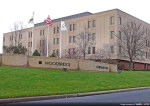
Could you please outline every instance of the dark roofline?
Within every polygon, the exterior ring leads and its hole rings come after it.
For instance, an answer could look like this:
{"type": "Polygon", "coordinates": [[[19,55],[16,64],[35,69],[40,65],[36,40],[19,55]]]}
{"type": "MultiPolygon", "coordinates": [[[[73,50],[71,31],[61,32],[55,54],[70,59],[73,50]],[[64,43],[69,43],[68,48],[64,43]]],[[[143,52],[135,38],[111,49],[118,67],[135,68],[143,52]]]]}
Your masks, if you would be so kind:
{"type": "MultiPolygon", "coordinates": [[[[91,15],[94,13],[86,12],[84,12],[82,13],[77,14],[64,17],[55,19],[52,20],[52,23],[59,22],[62,20],[67,20],[81,17],[91,15]]],[[[47,23],[43,22],[41,22],[34,25],[36,26],[34,27],[44,25],[47,23]]]]}

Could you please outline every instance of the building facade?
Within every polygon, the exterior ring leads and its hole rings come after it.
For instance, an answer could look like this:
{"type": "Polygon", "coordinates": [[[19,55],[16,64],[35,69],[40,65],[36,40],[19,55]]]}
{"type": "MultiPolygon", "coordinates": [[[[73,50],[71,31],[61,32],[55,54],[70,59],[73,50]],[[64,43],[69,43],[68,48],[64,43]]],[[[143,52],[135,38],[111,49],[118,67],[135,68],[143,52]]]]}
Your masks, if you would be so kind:
{"type": "MultiPolygon", "coordinates": [[[[86,55],[86,59],[91,59],[92,55],[94,55],[98,49],[103,48],[104,44],[106,44],[110,45],[111,52],[114,56],[110,58],[112,59],[113,63],[124,63],[126,68],[128,67],[127,65],[127,61],[128,59],[123,58],[118,55],[119,53],[119,48],[120,47],[116,46],[116,42],[118,42],[116,37],[114,37],[114,34],[121,34],[120,31],[121,26],[128,21],[133,20],[141,23],[148,29],[146,30],[150,30],[150,25],[147,23],[141,20],[122,11],[118,9],[112,9],[114,10],[110,10],[93,14],[94,13],[86,12],[56,19],[52,20],[52,26],[49,27],[49,35],[48,32],[48,28],[47,24],[43,22],[35,24],[34,27],[23,29],[23,33],[20,35],[18,35],[18,40],[19,38],[20,43],[28,49],[27,54],[27,55],[31,55],[33,54],[31,53],[37,49],[40,53],[42,56],[46,56],[47,50],[46,45],[47,47],[47,34],[48,36],[48,55],[52,55],[53,53],[58,54],[59,54],[60,38],[60,32],[62,40],[61,38],[62,57],[63,55],[64,51],[69,49],[70,50],[76,48],[76,39],[78,34],[86,29],[88,33],[88,38],[90,42],[93,42],[93,45],[90,45],[87,49],[86,55]],[[60,31],[60,27],[61,21],[62,20],[65,22],[67,29],[66,31],[60,31]],[[32,45],[33,46],[33,50],[32,52],[32,45]],[[33,38],[33,43],[32,41],[33,38]]],[[[136,61],[134,64],[134,69],[150,69],[150,64],[149,66],[150,61],[150,54],[148,50],[147,49],[147,54],[149,54],[149,56],[147,57],[143,60],[136,61]]],[[[13,32],[8,32],[10,33],[4,33],[3,40],[3,46],[8,46],[12,44],[13,40],[13,32]]]]}

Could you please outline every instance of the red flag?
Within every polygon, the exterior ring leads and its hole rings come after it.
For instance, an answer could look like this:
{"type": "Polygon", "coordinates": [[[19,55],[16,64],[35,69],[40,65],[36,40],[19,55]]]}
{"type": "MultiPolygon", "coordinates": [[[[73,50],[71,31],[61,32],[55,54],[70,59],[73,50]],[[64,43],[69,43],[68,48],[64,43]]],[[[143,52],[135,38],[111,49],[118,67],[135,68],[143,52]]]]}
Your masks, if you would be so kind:
{"type": "Polygon", "coordinates": [[[46,22],[50,27],[52,24],[49,14],[47,18],[47,19],[44,20],[44,22],[46,22]]]}

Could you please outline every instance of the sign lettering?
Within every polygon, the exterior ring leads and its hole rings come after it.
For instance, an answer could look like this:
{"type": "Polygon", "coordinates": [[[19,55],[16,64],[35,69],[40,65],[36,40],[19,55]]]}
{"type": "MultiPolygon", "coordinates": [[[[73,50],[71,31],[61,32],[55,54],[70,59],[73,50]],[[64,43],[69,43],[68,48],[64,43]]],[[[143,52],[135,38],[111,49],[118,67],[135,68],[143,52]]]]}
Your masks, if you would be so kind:
{"type": "Polygon", "coordinates": [[[46,65],[55,65],[58,66],[56,65],[61,66],[70,66],[70,63],[60,62],[53,62],[49,61],[51,62],[45,62],[46,65]]]}

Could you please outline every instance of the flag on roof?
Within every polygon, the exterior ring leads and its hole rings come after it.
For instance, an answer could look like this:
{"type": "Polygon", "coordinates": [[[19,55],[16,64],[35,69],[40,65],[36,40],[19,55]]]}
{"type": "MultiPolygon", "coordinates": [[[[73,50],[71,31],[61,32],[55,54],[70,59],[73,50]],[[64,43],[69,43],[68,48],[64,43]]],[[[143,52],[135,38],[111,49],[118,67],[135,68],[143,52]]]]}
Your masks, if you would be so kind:
{"type": "Polygon", "coordinates": [[[61,30],[63,31],[67,30],[67,28],[64,21],[61,21],[61,30]]]}
{"type": "Polygon", "coordinates": [[[47,19],[44,20],[44,22],[48,24],[50,27],[52,24],[52,22],[49,15],[48,15],[47,19]]]}
{"type": "Polygon", "coordinates": [[[32,15],[33,16],[29,19],[28,23],[34,23],[34,11],[32,15]]]}

